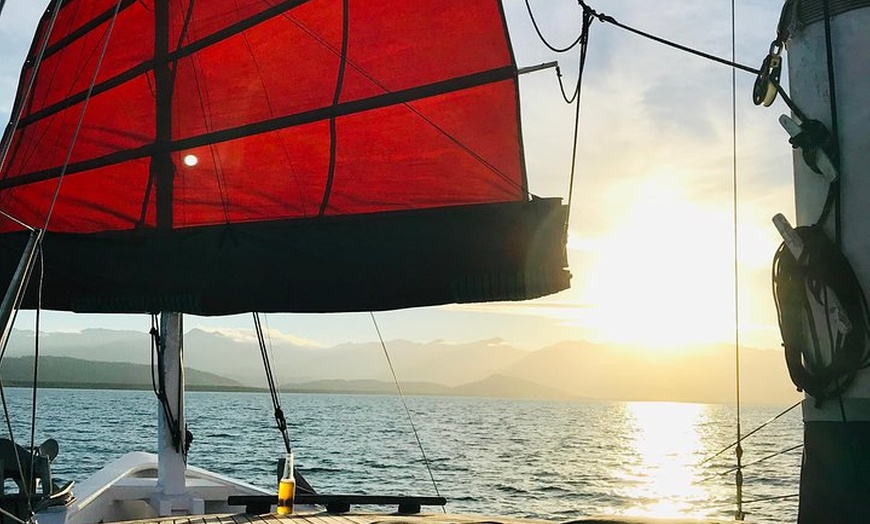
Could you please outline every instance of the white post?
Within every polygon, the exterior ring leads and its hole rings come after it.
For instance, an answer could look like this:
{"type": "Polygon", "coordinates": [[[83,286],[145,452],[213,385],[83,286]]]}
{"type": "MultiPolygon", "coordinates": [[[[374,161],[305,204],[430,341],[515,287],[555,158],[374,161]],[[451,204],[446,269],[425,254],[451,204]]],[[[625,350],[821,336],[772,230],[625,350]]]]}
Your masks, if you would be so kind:
{"type": "MultiPolygon", "coordinates": [[[[870,41],[870,8],[858,1],[828,2],[832,15],[830,24],[839,131],[841,200],[842,251],[851,264],[865,293],[870,293],[870,140],[870,61],[867,57],[870,41]]],[[[811,397],[806,398],[803,405],[805,447],[801,476],[799,523],[834,522],[852,523],[865,522],[870,514],[870,499],[866,490],[870,469],[870,369],[860,370],[841,401],[835,399],[819,404],[811,397]]],[[[822,12],[823,0],[804,0],[798,3],[798,24],[787,43],[791,97],[808,118],[819,120],[830,130],[832,125],[825,24],[821,19],[800,20],[801,16],[822,12]]],[[[796,206],[798,225],[808,225],[818,220],[828,189],[828,182],[805,165],[800,152],[796,152],[794,161],[796,206]]],[[[829,239],[835,239],[834,219],[829,219],[825,226],[829,239]]]]}

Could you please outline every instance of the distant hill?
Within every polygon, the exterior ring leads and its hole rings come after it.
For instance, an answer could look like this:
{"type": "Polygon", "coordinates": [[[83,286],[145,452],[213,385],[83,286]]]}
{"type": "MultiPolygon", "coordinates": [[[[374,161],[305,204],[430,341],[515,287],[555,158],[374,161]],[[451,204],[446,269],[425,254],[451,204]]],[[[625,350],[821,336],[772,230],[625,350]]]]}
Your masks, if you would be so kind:
{"type": "MultiPolygon", "coordinates": [[[[90,361],[67,357],[56,357],[48,356],[39,358],[38,377],[38,385],[45,386],[114,387],[136,389],[152,387],[151,365],[90,361]]],[[[5,385],[32,385],[34,357],[5,357],[0,364],[0,374],[5,385]]],[[[187,368],[184,373],[189,389],[240,389],[243,385],[236,381],[210,373],[187,368]]]]}
{"type": "MultiPolygon", "coordinates": [[[[582,341],[562,343],[530,353],[526,358],[505,369],[502,374],[555,387],[575,396],[600,399],[689,401],[694,402],[733,402],[735,397],[735,376],[734,347],[726,344],[700,346],[670,353],[655,349],[597,345],[582,341]]],[[[776,351],[741,348],[741,396],[743,401],[755,403],[792,403],[800,398],[789,378],[782,354],[776,351]]]]}
{"type": "MultiPolygon", "coordinates": [[[[546,398],[579,397],[596,399],[734,402],[734,349],[729,345],[704,345],[682,350],[667,350],[595,344],[583,341],[567,341],[534,351],[516,348],[497,338],[467,343],[388,341],[387,346],[397,374],[407,394],[430,394],[546,398]]],[[[284,390],[392,393],[393,380],[379,342],[344,344],[328,348],[295,344],[290,337],[272,337],[273,371],[284,390]]],[[[242,332],[191,330],[185,336],[185,367],[210,374],[199,377],[191,370],[189,380],[193,389],[208,384],[234,384],[225,387],[265,388],[266,383],[257,344],[242,332]]],[[[142,332],[90,329],[77,333],[51,333],[41,336],[40,354],[55,357],[72,357],[109,363],[127,362],[144,366],[124,379],[149,384],[150,336],[142,332]]],[[[790,403],[800,398],[788,377],[781,351],[741,348],[742,400],[755,403],[790,403]]],[[[30,354],[33,346],[33,332],[15,330],[6,357],[30,354]]],[[[122,370],[108,368],[100,372],[104,377],[122,376],[122,370]]],[[[0,369],[6,382],[10,364],[4,361],[0,369]]],[[[88,379],[92,385],[104,379],[88,379]]]]}

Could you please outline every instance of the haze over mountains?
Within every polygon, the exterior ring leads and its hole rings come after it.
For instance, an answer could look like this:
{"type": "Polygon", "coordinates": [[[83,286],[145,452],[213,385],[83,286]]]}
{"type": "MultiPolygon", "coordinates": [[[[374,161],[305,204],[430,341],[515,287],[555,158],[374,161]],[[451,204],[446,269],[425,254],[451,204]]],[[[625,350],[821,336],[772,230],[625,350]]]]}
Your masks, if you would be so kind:
{"type": "MultiPolygon", "coordinates": [[[[534,351],[521,350],[497,339],[460,344],[437,341],[422,343],[399,340],[387,342],[390,357],[406,393],[543,398],[582,398],[636,400],[662,400],[708,402],[732,402],[734,398],[734,348],[727,345],[709,345],[678,352],[599,345],[581,341],[568,341],[534,351]]],[[[392,377],[380,343],[347,344],[323,348],[295,344],[276,334],[272,339],[273,369],[282,388],[326,391],[387,392],[392,386],[392,377]]],[[[188,373],[198,381],[216,380],[225,387],[235,383],[251,387],[266,387],[261,358],[252,335],[234,332],[212,332],[194,329],[185,336],[186,368],[224,377],[229,381],[188,373]]],[[[40,355],[95,361],[151,365],[150,336],[140,332],[91,329],[76,333],[47,333],[40,338],[40,355]]],[[[783,404],[793,402],[799,398],[787,375],[782,356],[778,351],[741,349],[742,399],[747,402],[783,404]]],[[[7,358],[32,354],[33,332],[15,331],[7,351],[7,358]]],[[[0,372],[5,378],[12,370],[4,359],[0,372]]],[[[76,376],[87,372],[82,370],[69,373],[76,376]]]]}

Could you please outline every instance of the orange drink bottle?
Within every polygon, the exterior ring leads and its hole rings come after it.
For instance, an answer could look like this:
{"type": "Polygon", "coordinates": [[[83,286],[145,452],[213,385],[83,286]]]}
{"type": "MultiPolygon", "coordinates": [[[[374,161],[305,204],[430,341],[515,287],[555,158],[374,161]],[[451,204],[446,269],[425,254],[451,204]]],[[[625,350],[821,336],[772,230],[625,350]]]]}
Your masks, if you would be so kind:
{"type": "Polygon", "coordinates": [[[294,473],[293,453],[286,453],[283,473],[278,486],[278,501],[276,514],[280,515],[287,515],[293,513],[294,502],[296,485],[294,473]]]}

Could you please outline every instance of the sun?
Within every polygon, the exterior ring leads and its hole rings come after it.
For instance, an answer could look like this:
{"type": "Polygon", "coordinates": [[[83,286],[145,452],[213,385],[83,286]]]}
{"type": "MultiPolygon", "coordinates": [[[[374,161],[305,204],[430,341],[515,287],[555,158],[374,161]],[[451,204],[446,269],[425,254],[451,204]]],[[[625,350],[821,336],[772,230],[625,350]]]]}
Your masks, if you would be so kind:
{"type": "Polygon", "coordinates": [[[734,327],[734,274],[733,223],[728,209],[716,209],[693,202],[678,185],[649,184],[622,208],[627,211],[614,229],[599,239],[595,261],[585,287],[588,301],[593,306],[586,312],[588,324],[598,331],[598,338],[612,342],[641,343],[648,346],[671,347],[700,342],[727,340],[734,327]]]}

